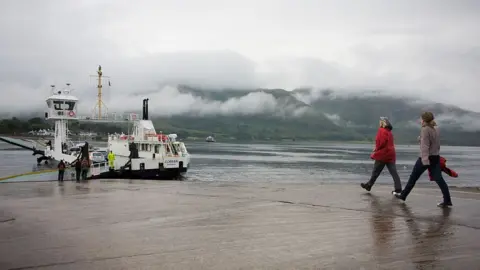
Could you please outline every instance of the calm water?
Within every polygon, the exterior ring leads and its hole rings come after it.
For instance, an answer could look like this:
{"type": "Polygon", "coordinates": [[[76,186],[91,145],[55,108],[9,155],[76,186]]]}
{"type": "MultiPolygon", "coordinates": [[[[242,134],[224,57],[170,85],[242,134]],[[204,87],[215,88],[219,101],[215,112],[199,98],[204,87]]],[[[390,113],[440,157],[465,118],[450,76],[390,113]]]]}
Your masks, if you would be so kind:
{"type": "MultiPolygon", "coordinates": [[[[314,182],[321,183],[336,182],[359,183],[368,179],[370,174],[373,162],[369,157],[372,149],[371,145],[335,143],[293,143],[271,144],[236,144],[195,142],[187,144],[188,150],[192,154],[191,169],[188,174],[187,180],[196,181],[289,182],[314,182]]],[[[480,186],[478,179],[480,172],[478,168],[480,161],[480,148],[472,147],[451,147],[443,146],[441,155],[447,158],[447,165],[458,172],[461,177],[454,179],[444,174],[445,179],[452,185],[459,186],[480,186]]],[[[35,159],[29,151],[16,150],[1,150],[6,148],[11,149],[11,146],[0,143],[0,177],[30,171],[35,167],[35,159]]],[[[418,145],[410,146],[397,146],[397,167],[402,181],[406,181],[418,156],[418,145]]],[[[386,168],[376,183],[381,184],[393,184],[386,168]]],[[[436,185],[427,179],[426,172],[419,183],[427,185],[436,185]]]]}

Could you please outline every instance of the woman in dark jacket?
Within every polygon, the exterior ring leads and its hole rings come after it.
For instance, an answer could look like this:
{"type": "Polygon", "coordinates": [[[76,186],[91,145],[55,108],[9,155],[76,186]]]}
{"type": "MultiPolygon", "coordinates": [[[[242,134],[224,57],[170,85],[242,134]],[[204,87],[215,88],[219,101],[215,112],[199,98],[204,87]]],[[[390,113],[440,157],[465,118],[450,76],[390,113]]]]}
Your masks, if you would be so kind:
{"type": "Polygon", "coordinates": [[[77,159],[75,163],[76,179],[77,182],[79,182],[81,177],[81,173],[82,167],[81,160],[79,159],[77,159]]]}
{"type": "Polygon", "coordinates": [[[434,120],[434,116],[432,112],[425,112],[421,114],[422,124],[420,135],[420,155],[415,164],[405,188],[400,194],[394,196],[404,201],[405,201],[411,191],[422,174],[428,169],[430,170],[434,180],[440,188],[443,195],[443,202],[437,204],[440,207],[447,207],[452,206],[451,198],[448,186],[443,178],[442,174],[440,156],[440,135],[434,120]]]}
{"type": "Polygon", "coordinates": [[[64,180],[64,176],[66,165],[64,161],[65,160],[61,160],[57,166],[58,170],[58,181],[63,182],[64,180]]]}
{"type": "Polygon", "coordinates": [[[371,156],[371,159],[375,160],[373,169],[372,174],[370,180],[366,183],[361,183],[361,187],[368,191],[370,191],[375,182],[384,168],[386,166],[393,179],[394,183],[394,191],[392,191],[392,194],[399,194],[402,190],[401,182],[395,165],[396,159],[396,154],[393,134],[391,131],[393,128],[387,117],[380,117],[380,126],[377,133],[375,141],[375,148],[371,156]]]}

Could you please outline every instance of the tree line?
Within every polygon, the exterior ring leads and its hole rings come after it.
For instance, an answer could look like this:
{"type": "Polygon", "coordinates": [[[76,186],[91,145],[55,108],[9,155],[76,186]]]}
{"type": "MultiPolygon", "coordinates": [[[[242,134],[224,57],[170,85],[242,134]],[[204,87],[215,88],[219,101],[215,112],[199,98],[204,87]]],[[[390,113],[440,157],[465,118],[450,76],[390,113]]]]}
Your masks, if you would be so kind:
{"type": "MultiPolygon", "coordinates": [[[[219,141],[272,141],[287,140],[304,141],[308,140],[317,141],[357,141],[372,142],[377,131],[377,127],[367,128],[344,128],[340,127],[330,128],[322,122],[316,122],[312,121],[302,122],[286,119],[281,120],[265,119],[258,117],[243,118],[235,117],[172,117],[168,118],[156,118],[152,119],[158,132],[168,133],[176,133],[180,139],[192,139],[196,138],[202,140],[211,134],[219,141]]],[[[38,117],[27,119],[14,118],[0,120],[0,135],[25,135],[30,131],[36,131],[40,129],[54,129],[54,122],[38,117]]],[[[82,132],[94,132],[103,137],[109,133],[127,133],[132,129],[132,124],[97,123],[80,121],[68,121],[68,128],[73,135],[82,132]]],[[[441,134],[442,144],[447,145],[459,145],[480,146],[480,131],[471,132],[443,129],[441,134]]],[[[397,128],[393,131],[396,144],[417,144],[417,138],[419,134],[419,129],[403,128],[397,128]]]]}

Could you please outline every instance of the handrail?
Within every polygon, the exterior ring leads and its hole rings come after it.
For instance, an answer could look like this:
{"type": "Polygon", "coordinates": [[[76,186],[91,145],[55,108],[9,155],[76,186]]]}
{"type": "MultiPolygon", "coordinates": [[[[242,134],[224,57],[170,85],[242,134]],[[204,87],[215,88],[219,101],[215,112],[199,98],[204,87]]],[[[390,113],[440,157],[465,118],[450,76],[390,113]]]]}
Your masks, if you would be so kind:
{"type": "Polygon", "coordinates": [[[102,173],[102,168],[109,168],[109,165],[107,161],[104,162],[94,163],[91,164],[89,172],[90,176],[94,176],[98,175],[102,173]]]}
{"type": "Polygon", "coordinates": [[[91,165],[90,168],[101,167],[107,166],[108,168],[108,161],[104,161],[106,162],[101,162],[93,163],[93,161],[91,165]]]}

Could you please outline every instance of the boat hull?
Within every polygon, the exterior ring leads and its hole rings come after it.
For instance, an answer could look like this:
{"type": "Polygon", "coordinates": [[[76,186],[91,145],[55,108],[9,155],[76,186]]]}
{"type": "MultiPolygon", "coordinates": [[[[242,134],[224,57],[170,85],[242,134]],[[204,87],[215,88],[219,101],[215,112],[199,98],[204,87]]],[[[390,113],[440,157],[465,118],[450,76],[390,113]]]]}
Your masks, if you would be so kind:
{"type": "Polygon", "coordinates": [[[177,169],[162,169],[164,170],[156,169],[134,170],[114,171],[110,171],[104,172],[98,175],[90,177],[93,179],[132,179],[155,180],[178,180],[186,176],[187,168],[177,169]]]}
{"type": "MultiPolygon", "coordinates": [[[[181,170],[177,169],[167,169],[162,171],[155,169],[139,171],[135,170],[130,171],[128,170],[122,172],[116,171],[111,172],[105,166],[96,166],[90,169],[89,176],[87,179],[128,179],[151,180],[181,180],[186,176],[187,168],[181,170]]],[[[33,182],[56,181],[58,176],[58,171],[53,169],[40,170],[42,171],[24,173],[0,178],[0,183],[19,182],[33,182]]],[[[75,181],[75,171],[72,167],[66,170],[64,178],[65,181],[75,181]]]]}

